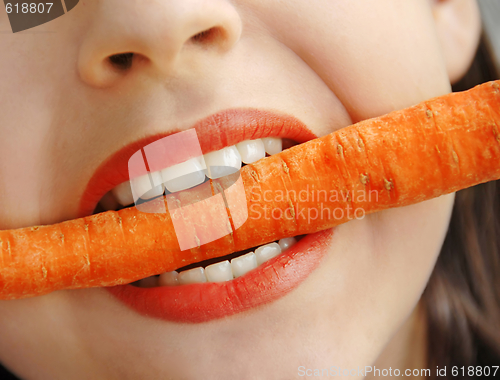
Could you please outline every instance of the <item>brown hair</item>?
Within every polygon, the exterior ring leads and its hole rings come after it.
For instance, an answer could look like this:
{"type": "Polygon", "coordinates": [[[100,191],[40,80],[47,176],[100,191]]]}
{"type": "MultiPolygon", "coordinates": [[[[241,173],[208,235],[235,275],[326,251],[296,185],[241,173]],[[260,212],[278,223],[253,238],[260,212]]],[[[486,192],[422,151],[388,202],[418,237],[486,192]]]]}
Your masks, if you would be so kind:
{"type": "MultiPolygon", "coordinates": [[[[422,298],[427,313],[428,329],[428,364],[432,374],[431,378],[447,378],[460,379],[480,377],[480,372],[487,366],[500,366],[500,181],[494,181],[457,192],[449,228],[438,260],[422,298]],[[440,368],[447,367],[446,373],[447,377],[436,377],[436,365],[440,368]],[[453,376],[452,371],[454,365],[458,371],[457,376],[453,376]],[[468,366],[484,366],[481,370],[477,368],[469,369],[468,366]]],[[[453,87],[453,91],[461,91],[497,77],[483,39],[482,40],[472,66],[464,78],[453,87]]],[[[490,368],[492,377],[495,369],[490,368]]],[[[500,376],[500,368],[496,375],[500,376]]]]}

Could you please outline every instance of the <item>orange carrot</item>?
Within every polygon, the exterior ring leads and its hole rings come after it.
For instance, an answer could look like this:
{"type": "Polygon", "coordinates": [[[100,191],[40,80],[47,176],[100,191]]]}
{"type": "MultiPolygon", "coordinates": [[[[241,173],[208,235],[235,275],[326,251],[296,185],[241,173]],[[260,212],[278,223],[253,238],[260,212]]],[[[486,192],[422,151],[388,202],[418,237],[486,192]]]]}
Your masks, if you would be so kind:
{"type": "MultiPolygon", "coordinates": [[[[173,270],[191,263],[253,247],[285,237],[311,233],[338,225],[366,213],[413,204],[478,184],[500,178],[500,81],[483,84],[469,91],[435,98],[412,107],[358,123],[321,138],[294,147],[245,167],[240,173],[248,206],[236,212],[234,207],[242,203],[235,194],[226,194],[226,205],[230,211],[228,218],[220,220],[185,209],[169,210],[176,220],[193,219],[195,224],[191,226],[196,240],[211,228],[226,229],[228,234],[217,240],[186,251],[180,250],[170,213],[152,214],[140,212],[134,207],[115,212],[111,211],[50,226],[40,226],[0,232],[0,299],[14,299],[44,294],[55,290],[124,284],[155,274],[173,270]]],[[[199,188],[169,196],[169,204],[185,205],[208,195],[216,195],[225,184],[220,180],[204,184],[199,188]]],[[[162,199],[151,202],[167,202],[162,199]]]]}

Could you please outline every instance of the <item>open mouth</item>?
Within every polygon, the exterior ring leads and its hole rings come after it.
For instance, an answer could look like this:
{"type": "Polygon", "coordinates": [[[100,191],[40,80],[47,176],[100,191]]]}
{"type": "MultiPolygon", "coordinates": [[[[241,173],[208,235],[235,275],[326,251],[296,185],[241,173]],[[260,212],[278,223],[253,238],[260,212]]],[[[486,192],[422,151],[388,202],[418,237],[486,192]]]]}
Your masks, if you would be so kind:
{"type": "MultiPolygon", "coordinates": [[[[302,236],[289,236],[273,242],[265,241],[253,231],[250,238],[257,246],[208,260],[189,260],[182,266],[173,271],[160,273],[123,285],[107,287],[110,293],[140,314],[169,321],[198,323],[228,316],[271,302],[283,296],[296,287],[316,268],[327,251],[328,243],[333,230],[326,230],[321,232],[302,236]]],[[[160,169],[145,176],[128,179],[126,161],[138,150],[164,136],[139,141],[122,150],[101,167],[92,178],[82,199],[81,208],[84,213],[92,203],[94,213],[126,208],[194,188],[204,183],[230,174],[227,170],[237,171],[244,166],[316,137],[304,124],[292,117],[264,111],[246,109],[225,111],[202,120],[193,127],[197,133],[206,166],[202,171],[196,158],[160,169]],[[137,193],[143,194],[140,199],[134,198],[137,193]],[[188,172],[196,175],[183,175],[188,172]]]]}
{"type": "MultiPolygon", "coordinates": [[[[212,179],[216,179],[239,170],[244,166],[255,162],[267,156],[274,155],[299,143],[292,140],[275,137],[267,137],[261,139],[247,140],[204,155],[203,160],[206,164],[206,169],[202,171],[198,158],[193,158],[185,162],[151,173],[151,177],[158,179],[159,185],[149,190],[138,200],[134,201],[132,187],[140,191],[151,187],[150,176],[145,176],[123,182],[104,195],[99,202],[93,214],[108,211],[116,211],[139,204],[143,204],[153,199],[192,188],[212,179]]],[[[233,253],[229,255],[191,264],[170,272],[166,272],[136,281],[131,285],[146,288],[158,286],[170,286],[185,285],[194,283],[219,282],[229,281],[242,276],[280,254],[297,243],[303,236],[285,238],[275,242],[233,253]]]]}

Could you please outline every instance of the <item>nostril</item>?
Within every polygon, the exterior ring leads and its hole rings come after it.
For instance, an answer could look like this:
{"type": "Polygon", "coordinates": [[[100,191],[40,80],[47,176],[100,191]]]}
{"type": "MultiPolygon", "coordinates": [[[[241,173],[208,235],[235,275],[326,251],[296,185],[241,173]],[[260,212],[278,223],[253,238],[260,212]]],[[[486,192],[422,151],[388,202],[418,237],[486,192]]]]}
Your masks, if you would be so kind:
{"type": "Polygon", "coordinates": [[[190,38],[191,41],[197,44],[200,44],[211,43],[217,40],[223,36],[223,33],[220,27],[213,27],[195,35],[190,38]]]}
{"type": "Polygon", "coordinates": [[[119,53],[121,54],[116,54],[112,55],[108,58],[111,64],[116,68],[120,70],[127,70],[131,68],[133,63],[134,53],[119,53]]]}

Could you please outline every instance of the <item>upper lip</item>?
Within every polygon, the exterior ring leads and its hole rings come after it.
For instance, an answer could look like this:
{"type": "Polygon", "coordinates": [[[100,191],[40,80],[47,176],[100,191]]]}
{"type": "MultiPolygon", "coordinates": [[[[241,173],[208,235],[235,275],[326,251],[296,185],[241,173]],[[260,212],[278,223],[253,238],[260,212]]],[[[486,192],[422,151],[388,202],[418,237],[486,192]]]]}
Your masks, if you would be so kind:
{"type": "MultiPolygon", "coordinates": [[[[264,110],[252,109],[230,109],[216,113],[198,121],[192,126],[196,131],[203,154],[218,150],[242,141],[272,136],[291,139],[299,143],[307,141],[316,137],[305,124],[292,116],[264,110]]],[[[82,195],[79,206],[79,216],[83,217],[92,214],[99,200],[109,191],[121,183],[129,180],[128,161],[133,154],[140,149],[157,140],[181,131],[181,129],[167,132],[155,134],[132,142],[106,158],[96,170],[88,182],[85,190],[82,195]]]]}

